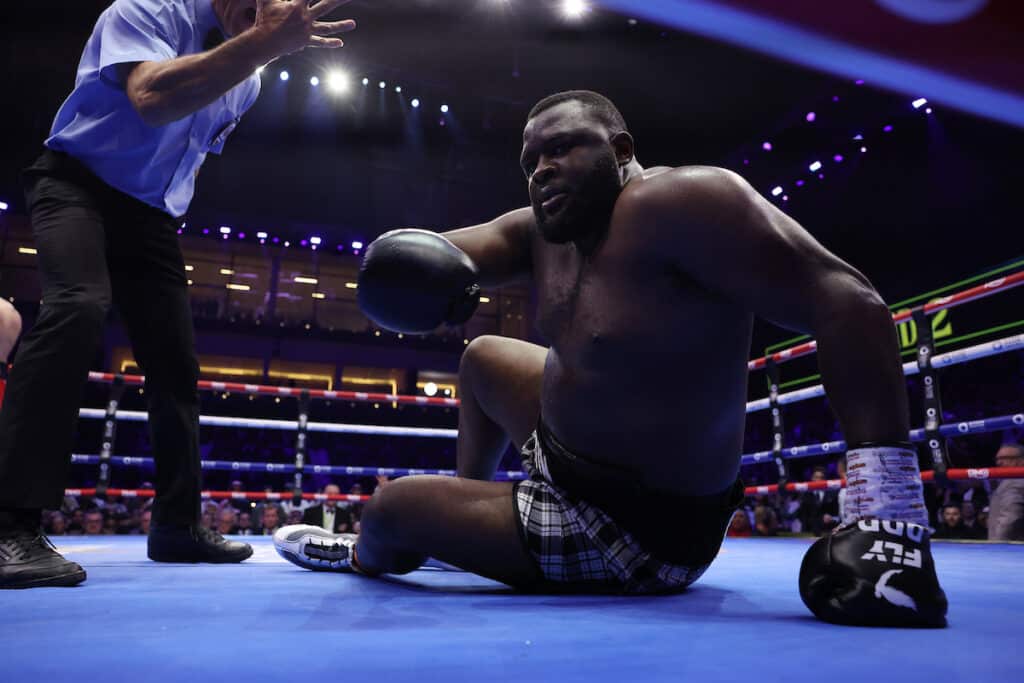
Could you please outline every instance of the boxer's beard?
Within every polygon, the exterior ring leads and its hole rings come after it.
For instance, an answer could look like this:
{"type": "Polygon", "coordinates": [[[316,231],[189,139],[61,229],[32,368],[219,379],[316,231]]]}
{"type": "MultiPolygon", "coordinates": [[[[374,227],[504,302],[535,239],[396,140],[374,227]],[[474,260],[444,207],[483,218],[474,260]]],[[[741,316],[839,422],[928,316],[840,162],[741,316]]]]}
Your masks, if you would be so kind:
{"type": "Polygon", "coordinates": [[[608,153],[597,160],[592,170],[569,195],[562,208],[554,216],[548,216],[543,210],[540,202],[534,203],[533,208],[537,224],[543,238],[549,243],[562,244],[577,240],[606,229],[616,202],[622,190],[622,185],[618,164],[613,152],[609,149],[608,153]]]}

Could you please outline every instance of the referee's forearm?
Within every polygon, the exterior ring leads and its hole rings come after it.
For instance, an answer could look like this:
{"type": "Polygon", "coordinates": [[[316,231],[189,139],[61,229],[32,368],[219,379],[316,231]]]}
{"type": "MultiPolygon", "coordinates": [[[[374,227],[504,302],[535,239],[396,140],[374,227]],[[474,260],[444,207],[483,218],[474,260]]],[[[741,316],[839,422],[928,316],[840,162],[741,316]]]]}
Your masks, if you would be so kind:
{"type": "Polygon", "coordinates": [[[126,82],[126,92],[134,107],[146,124],[156,127],[164,125],[190,115],[210,104],[251,75],[256,69],[272,59],[255,32],[247,31],[211,50],[197,54],[184,56],[161,62],[143,62],[132,71],[126,82]]]}

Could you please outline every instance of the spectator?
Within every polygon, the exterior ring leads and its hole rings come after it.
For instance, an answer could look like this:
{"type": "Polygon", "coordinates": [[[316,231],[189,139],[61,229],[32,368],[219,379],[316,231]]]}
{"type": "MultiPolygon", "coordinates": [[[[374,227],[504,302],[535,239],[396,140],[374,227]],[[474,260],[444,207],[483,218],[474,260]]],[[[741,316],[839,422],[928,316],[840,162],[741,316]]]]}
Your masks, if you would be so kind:
{"type": "MultiPolygon", "coordinates": [[[[838,516],[840,524],[846,516],[845,511],[847,491],[845,487],[837,491],[837,500],[838,516]]],[[[838,475],[841,480],[846,480],[847,474],[846,458],[845,454],[838,459],[837,464],[838,475]]]]}
{"type": "Polygon", "coordinates": [[[971,538],[983,539],[987,538],[987,530],[978,524],[976,508],[974,503],[969,500],[964,500],[961,505],[961,516],[965,527],[971,535],[971,538]]]}
{"type": "MultiPolygon", "coordinates": [[[[1005,479],[997,482],[990,500],[988,522],[988,539],[998,541],[1024,541],[1024,479],[1005,479]]],[[[1017,443],[1002,444],[995,457],[997,467],[1024,467],[1024,445],[1017,443]]]]}
{"type": "Polygon", "coordinates": [[[67,528],[67,519],[61,511],[53,511],[48,516],[46,528],[49,535],[56,536],[65,535],[67,528]]]}
{"type": "Polygon", "coordinates": [[[67,534],[76,536],[84,534],[84,524],[85,514],[81,507],[76,506],[72,511],[67,529],[67,534]]]}
{"type": "Polygon", "coordinates": [[[262,525],[262,535],[272,535],[281,525],[282,514],[278,506],[269,504],[264,507],[261,521],[262,525]]]}
{"type": "Polygon", "coordinates": [[[760,501],[754,510],[754,516],[755,524],[754,531],[756,536],[773,536],[777,535],[778,527],[778,517],[774,509],[768,505],[765,501],[760,501]]]}
{"type": "MultiPolygon", "coordinates": [[[[816,490],[803,493],[798,513],[803,531],[819,536],[837,526],[839,522],[839,513],[838,492],[834,490],[816,490]]],[[[811,481],[826,481],[826,473],[824,467],[816,467],[812,473],[811,481]]]]}
{"type": "Polygon", "coordinates": [[[989,531],[988,530],[988,523],[990,511],[990,508],[986,506],[977,513],[977,526],[984,535],[983,537],[988,538],[989,531]]]}
{"type": "MultiPolygon", "coordinates": [[[[229,505],[236,509],[238,513],[246,512],[252,509],[249,501],[243,498],[233,498],[228,501],[229,505]]],[[[243,483],[239,480],[236,479],[231,481],[230,490],[236,493],[240,493],[244,491],[243,483]]]]}
{"type": "Polygon", "coordinates": [[[727,536],[732,537],[749,537],[753,535],[751,524],[746,508],[740,508],[734,513],[727,531],[727,536]]]}
{"type": "Polygon", "coordinates": [[[118,521],[113,515],[105,515],[104,518],[102,535],[116,535],[118,532],[118,521]]]}
{"type": "Polygon", "coordinates": [[[942,524],[941,522],[932,538],[943,539],[966,539],[977,538],[973,529],[968,529],[964,524],[960,506],[953,504],[948,504],[942,508],[942,524]]]}
{"type": "MultiPolygon", "coordinates": [[[[306,509],[303,514],[302,519],[303,523],[321,527],[333,533],[352,532],[353,520],[349,509],[341,506],[335,500],[328,500],[306,509]]],[[[335,484],[329,484],[324,487],[322,493],[329,495],[340,495],[340,487],[335,484]]]]}
{"type": "Polygon", "coordinates": [[[251,512],[247,511],[243,511],[238,514],[237,526],[235,533],[238,535],[253,535],[253,532],[251,520],[251,512]]]}
{"type": "Polygon", "coordinates": [[[83,529],[85,535],[101,535],[104,531],[104,525],[105,521],[103,511],[96,509],[86,512],[84,516],[83,529]]]}
{"type": "Polygon", "coordinates": [[[217,530],[221,535],[227,535],[236,533],[237,526],[236,521],[237,514],[234,507],[227,506],[219,511],[217,530]]]}
{"type": "Polygon", "coordinates": [[[287,524],[291,525],[298,524],[303,524],[303,519],[304,511],[297,509],[292,509],[288,514],[287,524]]]}

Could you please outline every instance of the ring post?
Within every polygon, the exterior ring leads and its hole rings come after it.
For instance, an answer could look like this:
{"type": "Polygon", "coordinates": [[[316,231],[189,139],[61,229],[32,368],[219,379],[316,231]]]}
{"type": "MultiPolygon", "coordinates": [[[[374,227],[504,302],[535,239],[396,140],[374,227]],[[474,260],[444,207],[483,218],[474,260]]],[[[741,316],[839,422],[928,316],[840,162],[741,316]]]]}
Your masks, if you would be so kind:
{"type": "Polygon", "coordinates": [[[295,450],[295,470],[293,486],[293,502],[296,506],[301,503],[303,490],[303,474],[305,466],[307,444],[308,420],[310,397],[308,390],[304,390],[299,394],[298,405],[299,409],[297,423],[297,430],[295,450]]]}
{"type": "Polygon", "coordinates": [[[97,497],[105,496],[110,483],[111,469],[111,460],[116,434],[117,410],[125,388],[125,382],[123,374],[116,374],[113,379],[104,418],[104,424],[102,440],[99,456],[99,473],[96,486],[97,497]]]}
{"type": "Polygon", "coordinates": [[[923,396],[925,441],[930,454],[936,482],[945,484],[948,480],[946,475],[948,462],[946,438],[941,435],[942,415],[939,380],[936,370],[932,366],[932,359],[934,355],[934,341],[930,319],[926,315],[924,305],[913,309],[912,318],[918,332],[917,357],[917,364],[923,387],[923,396]]]}
{"type": "Polygon", "coordinates": [[[780,494],[784,492],[789,479],[788,467],[782,454],[784,435],[784,427],[779,400],[779,393],[780,375],[778,365],[770,355],[766,359],[765,367],[769,383],[769,404],[772,422],[772,452],[778,475],[778,489],[780,494]]]}

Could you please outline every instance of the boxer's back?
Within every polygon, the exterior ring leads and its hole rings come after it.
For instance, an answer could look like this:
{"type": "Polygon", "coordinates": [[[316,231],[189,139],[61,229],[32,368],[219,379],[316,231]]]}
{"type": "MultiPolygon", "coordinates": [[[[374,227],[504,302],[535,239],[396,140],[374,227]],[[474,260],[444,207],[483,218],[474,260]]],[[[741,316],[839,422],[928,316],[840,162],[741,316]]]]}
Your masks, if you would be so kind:
{"type": "Polygon", "coordinates": [[[743,433],[752,314],[697,285],[674,265],[651,227],[643,224],[642,192],[636,193],[638,178],[621,195],[604,242],[585,259],[573,244],[554,245],[535,236],[533,246],[534,283],[538,293],[537,325],[551,348],[546,364],[542,395],[543,419],[564,442],[581,455],[616,464],[626,464],[640,472],[652,487],[690,494],[712,493],[725,489],[737,476],[743,433]]]}

